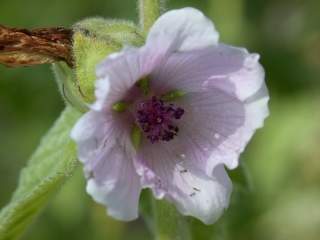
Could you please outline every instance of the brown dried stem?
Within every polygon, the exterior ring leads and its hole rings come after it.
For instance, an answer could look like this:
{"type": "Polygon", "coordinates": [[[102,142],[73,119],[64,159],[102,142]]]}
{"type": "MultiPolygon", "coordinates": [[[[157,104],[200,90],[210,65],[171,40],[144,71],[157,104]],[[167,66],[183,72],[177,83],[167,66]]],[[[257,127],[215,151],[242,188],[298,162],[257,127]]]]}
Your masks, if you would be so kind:
{"type": "Polygon", "coordinates": [[[72,51],[72,30],[60,27],[56,28],[43,28],[31,30],[5,27],[0,24],[0,64],[10,67],[14,67],[29,66],[41,64],[52,63],[58,61],[65,61],[69,66],[73,66],[72,51]]]}

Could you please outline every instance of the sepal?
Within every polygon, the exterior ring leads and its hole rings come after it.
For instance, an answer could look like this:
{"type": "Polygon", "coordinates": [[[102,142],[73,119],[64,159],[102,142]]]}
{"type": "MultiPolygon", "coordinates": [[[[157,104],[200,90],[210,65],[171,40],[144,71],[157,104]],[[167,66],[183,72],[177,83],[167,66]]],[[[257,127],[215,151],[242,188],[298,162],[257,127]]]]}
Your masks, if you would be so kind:
{"type": "Polygon", "coordinates": [[[94,89],[96,77],[96,66],[110,54],[119,51],[126,46],[141,46],[145,42],[139,29],[132,23],[128,21],[118,20],[108,20],[101,18],[89,18],[75,24],[73,28],[74,32],[73,39],[73,50],[75,65],[75,73],[79,88],[86,103],[91,103],[95,100],[94,95],[94,89]]]}

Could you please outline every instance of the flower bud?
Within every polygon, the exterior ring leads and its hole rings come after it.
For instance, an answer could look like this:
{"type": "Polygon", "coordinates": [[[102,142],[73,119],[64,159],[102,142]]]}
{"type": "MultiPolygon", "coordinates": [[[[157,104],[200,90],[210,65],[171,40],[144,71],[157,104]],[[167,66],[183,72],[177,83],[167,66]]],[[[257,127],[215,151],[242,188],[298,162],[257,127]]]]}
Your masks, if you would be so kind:
{"type": "Polygon", "coordinates": [[[73,50],[75,65],[75,75],[77,80],[77,84],[85,103],[91,103],[95,100],[94,93],[94,89],[96,77],[96,66],[111,53],[118,52],[125,46],[140,46],[144,43],[144,39],[137,26],[130,22],[119,20],[108,20],[101,18],[88,18],[74,25],[73,50]]]}

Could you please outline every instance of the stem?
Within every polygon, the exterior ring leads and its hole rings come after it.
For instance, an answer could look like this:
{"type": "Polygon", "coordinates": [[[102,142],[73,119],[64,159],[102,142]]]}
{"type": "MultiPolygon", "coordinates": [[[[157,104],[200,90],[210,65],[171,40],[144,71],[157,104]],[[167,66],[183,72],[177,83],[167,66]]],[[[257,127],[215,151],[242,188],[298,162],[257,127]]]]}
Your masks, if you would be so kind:
{"type": "Polygon", "coordinates": [[[154,234],[155,232],[155,226],[154,219],[153,214],[154,216],[153,205],[153,199],[152,192],[148,189],[144,189],[141,194],[140,201],[140,207],[139,205],[140,212],[150,232],[154,234]]]}
{"type": "Polygon", "coordinates": [[[181,216],[177,211],[174,206],[165,201],[159,201],[153,199],[153,206],[155,226],[155,234],[156,240],[191,240],[191,237],[189,229],[188,223],[185,217],[181,216]]]}
{"type": "Polygon", "coordinates": [[[142,30],[146,33],[148,32],[154,23],[161,14],[161,12],[162,8],[163,10],[164,0],[138,0],[139,8],[139,15],[140,23],[142,30]]]}
{"type": "Polygon", "coordinates": [[[65,61],[69,66],[73,66],[72,53],[72,30],[61,28],[44,28],[31,30],[14,28],[10,28],[0,25],[0,64],[12,67],[29,66],[41,64],[52,63],[58,61],[65,61]]]}

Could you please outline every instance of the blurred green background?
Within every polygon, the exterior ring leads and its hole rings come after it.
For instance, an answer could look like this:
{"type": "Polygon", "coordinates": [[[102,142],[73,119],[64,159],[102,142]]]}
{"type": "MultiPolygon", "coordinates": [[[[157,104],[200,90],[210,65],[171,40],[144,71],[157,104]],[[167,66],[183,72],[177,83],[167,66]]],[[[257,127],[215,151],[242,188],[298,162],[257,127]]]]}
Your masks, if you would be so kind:
{"type": "MultiPolygon", "coordinates": [[[[221,34],[221,40],[227,43],[246,47],[252,52],[259,52],[262,57],[261,61],[266,70],[267,82],[271,95],[271,115],[268,119],[263,130],[259,130],[242,156],[247,182],[239,171],[231,173],[236,181],[231,207],[215,226],[205,227],[193,219],[193,233],[196,239],[249,240],[253,239],[294,240],[318,240],[320,235],[320,64],[320,0],[170,0],[168,8],[180,8],[186,6],[193,6],[199,8],[212,18],[221,34]]],[[[7,203],[16,186],[19,172],[38,143],[40,139],[57,117],[63,108],[63,103],[60,97],[49,66],[11,69],[0,66],[0,208],[7,203]]],[[[86,194],[81,170],[67,183],[22,238],[26,240],[87,239],[97,240],[108,239],[153,239],[143,221],[139,220],[129,223],[118,222],[107,217],[104,208],[94,203],[86,194]]],[[[104,16],[110,18],[125,18],[137,21],[135,0],[57,0],[53,1],[33,0],[26,1],[14,0],[0,0],[0,23],[9,26],[22,27],[69,26],[80,19],[91,16],[104,16]]]]}

